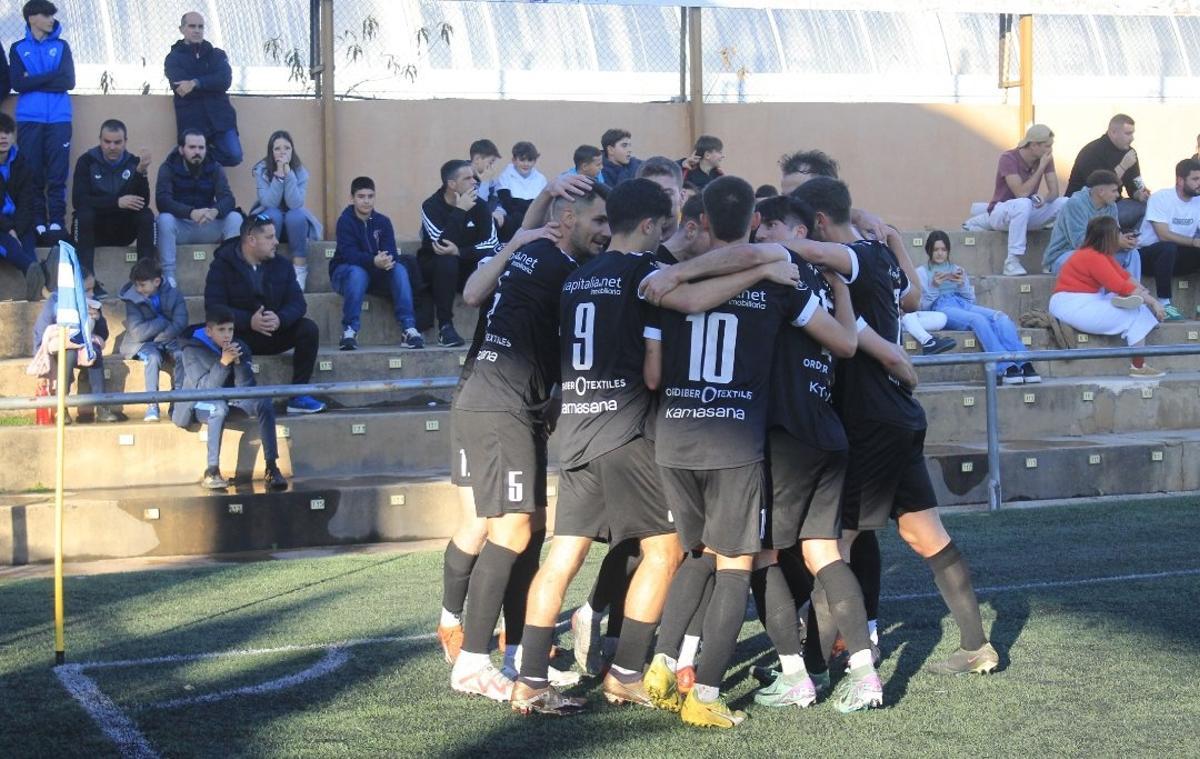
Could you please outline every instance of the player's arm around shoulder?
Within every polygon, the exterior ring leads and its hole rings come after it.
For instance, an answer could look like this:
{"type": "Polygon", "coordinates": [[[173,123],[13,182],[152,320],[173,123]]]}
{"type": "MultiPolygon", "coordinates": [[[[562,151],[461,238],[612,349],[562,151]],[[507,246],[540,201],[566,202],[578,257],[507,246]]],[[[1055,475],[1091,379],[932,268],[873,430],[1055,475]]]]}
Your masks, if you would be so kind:
{"type": "MultiPolygon", "coordinates": [[[[858,349],[858,326],[851,302],[848,287],[836,273],[826,272],[823,275],[832,288],[835,309],[833,315],[820,306],[813,311],[812,315],[802,327],[837,358],[846,359],[853,357],[858,349]]],[[[814,299],[821,296],[814,294],[814,299]]]]}
{"type": "Polygon", "coordinates": [[[896,344],[885,339],[873,330],[865,321],[859,319],[858,346],[860,351],[878,361],[891,376],[911,391],[917,387],[919,380],[915,369],[908,355],[896,344]]]}

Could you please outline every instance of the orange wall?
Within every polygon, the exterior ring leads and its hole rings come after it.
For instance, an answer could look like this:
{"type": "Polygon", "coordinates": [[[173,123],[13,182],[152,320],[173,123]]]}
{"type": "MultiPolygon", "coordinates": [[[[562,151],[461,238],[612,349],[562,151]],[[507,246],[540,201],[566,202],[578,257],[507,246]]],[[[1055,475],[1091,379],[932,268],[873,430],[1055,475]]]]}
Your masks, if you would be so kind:
{"type": "MultiPolygon", "coordinates": [[[[858,206],[871,209],[903,228],[959,225],[971,201],[989,198],[997,154],[1016,143],[1016,106],[1001,105],[837,103],[712,104],[705,107],[705,131],[720,136],[726,144],[726,169],[755,183],[778,183],[778,157],[795,149],[819,147],[837,158],[858,206]]],[[[515,140],[531,139],[543,154],[538,166],[548,177],[568,167],[574,147],[582,143],[598,144],[600,133],[609,126],[624,126],[634,133],[635,152],[642,158],[657,153],[680,157],[690,150],[686,105],[437,100],[431,101],[381,101],[339,101],[335,187],[346,198],[351,178],[367,173],[377,180],[379,209],[393,218],[402,240],[417,236],[420,202],[438,186],[438,166],[447,159],[463,155],[472,139],[489,136],[505,154],[515,140]]],[[[1064,185],[1078,147],[1103,132],[1110,114],[1123,110],[1137,118],[1137,146],[1149,187],[1171,186],[1175,161],[1192,154],[1200,124],[1200,106],[1137,102],[1040,105],[1037,118],[1056,130],[1056,164],[1064,185]]],[[[235,99],[247,161],[229,173],[238,203],[248,211],[255,199],[249,168],[265,153],[265,139],[275,128],[289,128],[310,171],[309,206],[324,216],[319,102],[310,100],[244,97],[235,99]]],[[[79,96],[74,99],[76,114],[72,159],[95,143],[101,120],[118,117],[129,125],[131,148],[149,147],[157,165],[173,146],[174,120],[170,99],[164,96],[79,96]]]]}

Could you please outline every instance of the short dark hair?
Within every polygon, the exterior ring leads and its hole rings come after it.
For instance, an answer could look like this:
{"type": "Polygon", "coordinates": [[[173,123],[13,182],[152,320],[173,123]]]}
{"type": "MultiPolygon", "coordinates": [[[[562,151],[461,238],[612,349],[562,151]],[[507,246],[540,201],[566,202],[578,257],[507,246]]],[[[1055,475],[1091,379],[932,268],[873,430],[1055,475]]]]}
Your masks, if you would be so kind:
{"type": "Polygon", "coordinates": [[[463,168],[470,168],[471,165],[469,161],[460,159],[453,159],[446,162],[441,166],[440,173],[441,182],[443,187],[463,168]]]}
{"type": "Polygon", "coordinates": [[[360,176],[353,179],[350,186],[350,193],[352,197],[361,190],[368,189],[374,192],[376,189],[375,184],[372,178],[365,176],[360,176]]]}
{"type": "Polygon", "coordinates": [[[57,14],[58,10],[54,4],[48,0],[29,0],[22,8],[23,19],[28,23],[29,18],[33,15],[44,15],[53,16],[57,14]]]}
{"type": "Polygon", "coordinates": [[[588,204],[606,201],[612,191],[605,185],[595,181],[589,190],[579,195],[573,195],[569,200],[558,197],[552,199],[547,215],[547,220],[557,220],[557,214],[565,206],[579,203],[588,204]]]}
{"type": "Polygon", "coordinates": [[[694,146],[694,153],[703,157],[704,154],[711,151],[723,151],[723,142],[717,137],[710,135],[701,135],[697,140],[694,146]]]}
{"type": "Polygon", "coordinates": [[[1083,242],[1083,246],[1110,255],[1115,254],[1120,248],[1120,228],[1117,219],[1106,215],[1091,218],[1087,225],[1083,242]]]}
{"type": "Polygon", "coordinates": [[[944,231],[939,229],[935,229],[928,234],[924,246],[927,256],[932,260],[933,249],[936,242],[940,241],[945,245],[948,257],[952,248],[949,235],[944,231]]]}
{"type": "Polygon", "coordinates": [[[512,154],[514,160],[531,160],[536,161],[540,155],[533,143],[528,141],[519,141],[513,145],[512,154]]]}
{"type": "Polygon", "coordinates": [[[1117,113],[1109,120],[1109,128],[1126,125],[1133,126],[1135,123],[1134,119],[1129,115],[1122,113],[1117,113]]]}
{"type": "Polygon", "coordinates": [[[147,257],[138,260],[133,266],[130,272],[130,282],[142,282],[151,281],[157,278],[162,278],[163,274],[161,266],[155,258],[151,257],[147,257]]]}
{"type": "Polygon", "coordinates": [[[205,308],[205,325],[217,325],[235,322],[234,313],[231,307],[222,303],[208,303],[205,308]]]}
{"type": "Polygon", "coordinates": [[[808,203],[815,213],[824,212],[834,224],[844,224],[850,221],[851,197],[847,186],[843,181],[829,177],[817,176],[792,191],[792,196],[808,203]]]}
{"type": "Polygon", "coordinates": [[[764,184],[755,189],[755,197],[759,199],[768,198],[779,195],[779,190],[774,185],[768,184],[764,184]]]}
{"type": "Polygon", "coordinates": [[[249,235],[255,234],[260,230],[268,226],[274,226],[274,222],[272,218],[265,213],[249,214],[244,218],[240,227],[240,236],[245,237],[249,235]]]}
{"type": "Polygon", "coordinates": [[[703,200],[699,195],[695,195],[682,204],[681,215],[683,221],[691,220],[699,223],[704,210],[703,200]]]}
{"type": "Polygon", "coordinates": [[[606,208],[610,229],[613,234],[622,234],[634,231],[640,223],[647,219],[657,219],[671,217],[673,212],[673,204],[663,187],[648,179],[636,178],[620,184],[609,193],[606,203],[606,208]]]}
{"type": "Polygon", "coordinates": [[[1106,169],[1098,169],[1089,174],[1085,182],[1085,186],[1089,188],[1106,185],[1120,185],[1120,180],[1117,176],[1114,171],[1106,169]]]}
{"type": "Polygon", "coordinates": [[[108,119],[101,123],[100,132],[119,132],[126,136],[127,136],[127,129],[125,123],[117,119],[108,119]]]}
{"type": "Polygon", "coordinates": [[[204,139],[207,147],[207,137],[204,131],[194,128],[187,128],[180,132],[178,140],[178,146],[183,147],[186,143],[187,138],[193,136],[198,136],[204,139]]]}
{"type": "Polygon", "coordinates": [[[809,174],[837,179],[839,175],[839,166],[836,160],[820,150],[807,150],[784,155],[780,160],[779,164],[783,175],[798,173],[807,165],[809,174]]]}
{"type": "Polygon", "coordinates": [[[733,241],[743,237],[748,233],[754,210],[753,187],[742,178],[726,175],[713,180],[706,185],[702,192],[704,211],[714,238],[720,241],[733,241]]]}
{"type": "Polygon", "coordinates": [[[591,145],[581,145],[574,151],[573,158],[574,165],[577,170],[581,167],[593,161],[602,155],[601,149],[591,145]]]}
{"type": "Polygon", "coordinates": [[[677,162],[664,156],[653,156],[642,161],[635,173],[636,178],[647,178],[657,176],[671,177],[681,188],[684,183],[682,169],[677,162]]]}
{"type": "Polygon", "coordinates": [[[604,132],[601,138],[601,147],[607,154],[607,149],[623,139],[627,138],[631,138],[631,133],[627,130],[619,128],[610,128],[604,132]]]}
{"type": "Polygon", "coordinates": [[[0,132],[8,134],[15,134],[17,130],[17,126],[13,117],[6,113],[0,112],[0,132]]]}
{"type": "Polygon", "coordinates": [[[1175,169],[1175,176],[1179,179],[1185,179],[1193,172],[1200,171],[1200,160],[1193,158],[1186,158],[1177,163],[1175,169]]]}
{"type": "Polygon", "coordinates": [[[763,224],[779,221],[792,226],[802,224],[808,229],[812,229],[814,222],[814,213],[808,204],[794,197],[777,195],[757,201],[756,209],[759,213],[763,224]]]}
{"type": "Polygon", "coordinates": [[[495,143],[488,139],[480,139],[471,143],[468,154],[471,157],[479,156],[501,158],[501,155],[495,143]]]}

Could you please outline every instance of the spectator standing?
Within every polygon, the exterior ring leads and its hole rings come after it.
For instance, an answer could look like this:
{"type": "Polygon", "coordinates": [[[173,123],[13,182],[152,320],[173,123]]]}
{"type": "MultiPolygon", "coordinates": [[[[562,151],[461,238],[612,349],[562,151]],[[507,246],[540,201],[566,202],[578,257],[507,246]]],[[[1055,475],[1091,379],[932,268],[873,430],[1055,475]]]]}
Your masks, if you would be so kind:
{"type": "MultiPolygon", "coordinates": [[[[136,242],[138,260],[155,257],[155,218],[150,206],[148,175],[150,156],[146,150],[135,156],[126,150],[127,132],[124,122],[111,118],[102,123],[99,136],[99,144],[80,156],[75,165],[71,200],[74,208],[73,230],[81,266],[93,270],[96,245],[112,245],[125,246],[136,242]]],[[[97,283],[97,296],[103,297],[102,285],[97,283]]]]}
{"type": "Polygon", "coordinates": [[[17,129],[14,120],[7,113],[0,113],[0,256],[25,276],[27,301],[39,300],[45,283],[45,272],[36,257],[36,244],[33,218],[34,192],[28,165],[15,142],[17,129]]]}
{"type": "Polygon", "coordinates": [[[1110,119],[1106,133],[1082,147],[1076,156],[1068,182],[1065,194],[1069,196],[1086,186],[1086,181],[1092,172],[1103,169],[1113,171],[1126,192],[1127,198],[1118,200],[1119,219],[1122,229],[1136,228],[1140,222],[1151,193],[1145,185],[1136,151],[1132,147],[1135,131],[1135,123],[1132,117],[1119,112],[1110,119]]]}
{"type": "Polygon", "coordinates": [[[232,82],[232,71],[226,53],[205,40],[205,19],[198,12],[189,12],[182,15],[180,29],[183,38],[173,45],[164,62],[165,75],[173,91],[178,134],[182,136],[185,131],[195,129],[204,135],[214,157],[222,166],[231,167],[239,165],[244,157],[238,134],[236,113],[227,94],[232,82]]]}
{"type": "Polygon", "coordinates": [[[697,192],[702,192],[704,188],[711,180],[724,174],[720,167],[724,158],[723,143],[719,138],[709,135],[700,135],[695,144],[693,154],[679,161],[683,169],[684,180],[690,183],[695,187],[697,192]]]}
{"type": "Polygon", "coordinates": [[[292,138],[287,131],[277,130],[268,139],[266,157],[253,166],[252,173],[256,181],[257,204],[251,213],[264,213],[271,218],[276,229],[281,231],[280,239],[288,243],[296,278],[302,291],[305,289],[307,273],[307,252],[309,239],[319,240],[323,233],[322,225],[306,206],[306,193],[309,174],[295,149],[292,138]]]}
{"type": "MultiPolygon", "coordinates": [[[[1117,199],[1120,193],[1119,181],[1115,173],[1107,169],[1101,169],[1090,173],[1085,187],[1072,194],[1055,221],[1050,240],[1043,254],[1043,272],[1047,274],[1057,274],[1073,252],[1082,246],[1087,224],[1094,217],[1103,215],[1118,219],[1117,199]]],[[[1134,281],[1141,281],[1141,259],[1137,250],[1138,230],[1122,230],[1121,241],[1121,250],[1116,256],[1117,261],[1129,272],[1134,281]]]]}
{"type": "Polygon", "coordinates": [[[1140,252],[1143,266],[1155,275],[1157,300],[1163,304],[1167,320],[1174,321],[1182,320],[1183,316],[1171,303],[1171,281],[1173,276],[1192,274],[1200,268],[1200,220],[1200,161],[1190,158],[1177,162],[1175,187],[1158,190],[1150,196],[1140,231],[1140,252]]]}
{"type": "MultiPolygon", "coordinates": [[[[179,348],[178,339],[188,326],[187,306],[182,293],[163,278],[161,267],[153,257],[139,259],[132,268],[129,282],[124,285],[119,294],[126,310],[125,331],[121,339],[120,352],[123,358],[144,362],[144,384],[146,392],[157,392],[159,388],[159,372],[165,362],[173,359],[179,348]]],[[[157,403],[148,405],[144,418],[146,422],[157,422],[161,419],[157,403]]]]}
{"type": "MultiPolygon", "coordinates": [[[[205,323],[182,340],[183,387],[187,389],[214,389],[226,387],[252,387],[257,384],[251,367],[251,352],[245,343],[235,338],[234,312],[226,306],[213,305],[206,308],[205,323]]],[[[194,419],[208,425],[206,468],[200,486],[212,490],[223,490],[231,484],[221,475],[219,465],[223,428],[232,406],[258,419],[265,465],[265,484],[269,490],[285,490],[288,484],[277,467],[278,449],[273,406],[269,398],[207,401],[191,401],[176,403],[172,413],[173,422],[182,427],[188,427],[194,419]]]]}
{"type": "Polygon", "coordinates": [[[334,258],[330,262],[330,280],[334,289],[343,297],[342,337],[339,348],[344,351],[356,349],[363,301],[367,292],[392,298],[396,321],[404,334],[402,345],[415,349],[424,348],[424,340],[416,326],[412,288],[410,278],[414,267],[413,256],[402,256],[395,239],[394,228],[388,217],[375,211],[375,184],[370,177],[356,177],[351,184],[351,203],[339,217],[336,230],[337,244],[334,258]]]}
{"type": "MultiPolygon", "coordinates": [[[[1098,216],[1088,222],[1083,247],[1075,252],[1061,269],[1049,305],[1051,315],[1081,332],[1103,335],[1120,335],[1130,347],[1143,345],[1146,337],[1165,316],[1163,306],[1139,284],[1133,281],[1113,258],[1119,247],[1120,230],[1116,220],[1107,216],[1098,216]]],[[[1145,364],[1143,357],[1133,357],[1129,374],[1136,378],[1158,377],[1165,373],[1145,364]]]]}
{"type": "Polygon", "coordinates": [[[633,150],[631,133],[627,130],[619,128],[612,128],[604,132],[601,139],[601,148],[604,152],[602,174],[603,178],[601,182],[611,189],[621,182],[636,177],[637,169],[641,161],[633,156],[633,150]]]}
{"type": "MultiPolygon", "coordinates": [[[[974,332],[986,352],[1018,352],[1026,350],[1016,326],[1006,313],[976,305],[974,289],[965,270],[950,261],[950,237],[943,230],[933,230],[927,237],[925,245],[928,262],[916,270],[921,284],[921,311],[935,311],[946,315],[946,327],[953,330],[970,330],[974,332]]],[[[997,367],[1002,384],[1038,383],[1042,380],[1031,363],[1000,362],[997,367]]]]}
{"type": "Polygon", "coordinates": [[[431,289],[439,332],[439,346],[456,347],[465,344],[453,325],[454,297],[482,257],[494,254],[500,247],[493,219],[484,201],[478,198],[476,180],[470,162],[463,160],[451,160],[442,165],[440,172],[442,185],[422,203],[421,247],[417,253],[421,276],[431,289]]]}
{"type": "Polygon", "coordinates": [[[540,155],[533,143],[525,141],[514,143],[512,154],[513,158],[512,163],[505,167],[496,181],[496,191],[504,217],[499,233],[500,242],[507,242],[521,227],[526,212],[533,201],[547,185],[547,178],[534,167],[540,155]]]}
{"type": "MultiPolygon", "coordinates": [[[[82,270],[84,291],[86,295],[88,312],[86,316],[91,325],[90,332],[95,352],[95,358],[89,362],[81,339],[82,332],[75,332],[70,335],[66,347],[66,387],[63,392],[69,395],[76,369],[86,369],[90,392],[98,394],[105,392],[105,378],[102,351],[109,335],[107,322],[102,313],[100,302],[94,298],[95,277],[90,271],[82,270]]],[[[46,354],[54,355],[64,347],[57,344],[57,330],[48,329],[57,324],[58,291],[50,294],[34,324],[33,333],[33,349],[35,357],[41,350],[45,341],[46,354]]],[[[96,408],[95,421],[107,423],[120,421],[121,416],[104,405],[96,408]]],[[[56,377],[56,361],[51,359],[49,373],[43,376],[52,380],[56,377]]],[[[51,273],[57,282],[57,265],[51,273]]],[[[72,423],[69,413],[63,423],[72,423]]]]}
{"type": "Polygon", "coordinates": [[[158,221],[159,250],[164,273],[169,282],[175,285],[177,243],[217,243],[237,236],[242,222],[242,216],[234,210],[236,204],[223,168],[208,154],[206,138],[197,130],[189,129],[180,134],[178,150],[169,155],[158,171],[156,190],[156,203],[159,213],[158,221]]]}
{"type": "Polygon", "coordinates": [[[25,37],[10,48],[10,69],[11,86],[19,95],[15,115],[19,128],[20,142],[30,169],[33,182],[33,217],[37,233],[51,243],[62,237],[65,229],[66,195],[72,127],[72,107],[69,92],[75,85],[75,71],[70,46],[61,38],[62,26],[54,17],[57,12],[56,6],[47,0],[30,0],[21,8],[27,26],[25,37]]]}
{"type": "MultiPolygon", "coordinates": [[[[308,306],[290,264],[275,255],[278,244],[273,221],[265,214],[250,216],[241,224],[240,236],[227,240],[217,249],[207,275],[204,295],[206,309],[220,304],[233,310],[236,335],[255,355],[275,355],[293,349],[292,384],[306,384],[310,382],[318,355],[319,331],[316,323],[304,317],[308,306]]],[[[287,400],[288,413],[308,414],[325,410],[325,404],[306,394],[287,400]]]]}
{"type": "Polygon", "coordinates": [[[1027,232],[1030,227],[1041,228],[1053,222],[1066,201],[1060,194],[1052,153],[1054,134],[1045,124],[1035,124],[1030,126],[1018,147],[1004,152],[999,158],[993,195],[985,217],[981,214],[969,220],[964,226],[969,229],[987,229],[1008,232],[1008,252],[1002,273],[1007,276],[1020,276],[1028,273],[1020,262],[1027,245],[1027,232]],[[1044,182],[1046,187],[1045,196],[1038,194],[1044,182]]]}

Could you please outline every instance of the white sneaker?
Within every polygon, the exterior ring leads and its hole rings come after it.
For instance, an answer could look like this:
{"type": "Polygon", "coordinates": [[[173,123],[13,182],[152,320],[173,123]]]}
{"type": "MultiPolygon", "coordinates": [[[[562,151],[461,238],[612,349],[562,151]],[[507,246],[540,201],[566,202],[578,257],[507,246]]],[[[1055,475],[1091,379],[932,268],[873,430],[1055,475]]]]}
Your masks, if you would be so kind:
{"type": "Polygon", "coordinates": [[[467,662],[471,657],[465,657],[460,653],[451,672],[451,686],[454,691],[471,695],[479,695],[494,701],[507,702],[511,699],[514,682],[503,674],[490,661],[479,668],[472,668],[467,662]]]}
{"type": "Polygon", "coordinates": [[[1022,265],[1019,258],[1014,256],[1008,256],[1005,261],[1003,268],[1003,276],[1023,276],[1027,274],[1027,270],[1022,265]]]}
{"type": "Polygon", "coordinates": [[[1111,303],[1114,307],[1124,309],[1133,310],[1138,308],[1144,304],[1144,298],[1140,295],[1132,294],[1127,296],[1116,296],[1111,299],[1111,303]]]}

